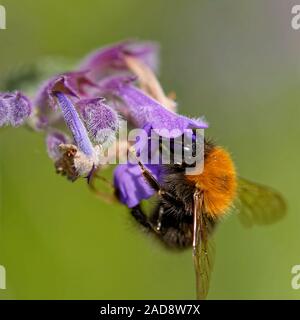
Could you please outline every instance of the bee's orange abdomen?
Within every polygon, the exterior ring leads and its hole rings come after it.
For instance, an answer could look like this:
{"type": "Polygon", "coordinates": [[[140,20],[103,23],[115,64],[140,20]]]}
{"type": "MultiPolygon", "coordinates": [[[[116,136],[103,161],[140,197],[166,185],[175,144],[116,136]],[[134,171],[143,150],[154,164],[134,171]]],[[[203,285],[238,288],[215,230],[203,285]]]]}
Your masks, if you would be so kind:
{"type": "Polygon", "coordinates": [[[220,147],[215,147],[205,156],[204,171],[199,175],[186,175],[187,179],[195,184],[197,188],[203,191],[203,204],[206,213],[215,217],[219,217],[225,214],[230,207],[236,195],[237,183],[235,167],[229,153],[220,147]]]}

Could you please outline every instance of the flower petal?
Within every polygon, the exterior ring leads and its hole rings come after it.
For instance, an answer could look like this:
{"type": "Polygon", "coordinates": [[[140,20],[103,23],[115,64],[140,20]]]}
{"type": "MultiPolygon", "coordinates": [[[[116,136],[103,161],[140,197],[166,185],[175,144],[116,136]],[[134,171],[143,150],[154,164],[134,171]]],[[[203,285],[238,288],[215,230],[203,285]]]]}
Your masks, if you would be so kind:
{"type": "Polygon", "coordinates": [[[89,132],[94,141],[102,145],[105,144],[109,144],[114,141],[119,125],[119,118],[117,112],[104,103],[104,98],[96,98],[94,99],[86,99],[79,101],[78,106],[82,116],[87,126],[89,132]]]}
{"type": "Polygon", "coordinates": [[[29,116],[31,115],[32,109],[30,100],[23,94],[20,92],[16,92],[14,93],[10,93],[2,94],[0,98],[0,126],[6,124],[10,124],[15,127],[22,125],[29,116]]]}
{"type": "Polygon", "coordinates": [[[56,92],[55,95],[58,100],[59,104],[61,108],[64,119],[68,127],[72,133],[76,146],[87,156],[91,156],[94,154],[94,150],[85,127],[82,122],[74,106],[71,101],[67,96],[60,92],[56,92]]]}
{"type": "Polygon", "coordinates": [[[45,82],[40,88],[36,96],[34,103],[39,109],[44,109],[51,108],[56,109],[56,102],[53,93],[58,91],[73,97],[84,97],[86,94],[86,87],[97,87],[87,76],[87,71],[74,71],[55,76],[45,82]]]}
{"type": "Polygon", "coordinates": [[[13,98],[9,99],[10,115],[10,122],[12,126],[19,126],[23,124],[26,119],[30,116],[32,109],[30,100],[24,95],[19,92],[17,92],[14,96],[13,98]]]}
{"type": "Polygon", "coordinates": [[[4,125],[8,124],[9,120],[9,107],[7,99],[6,99],[2,96],[0,96],[0,127],[4,125]]]}
{"type": "Polygon", "coordinates": [[[138,58],[146,64],[153,70],[157,73],[158,67],[158,54],[159,48],[157,44],[153,42],[142,42],[128,41],[124,41],[110,46],[105,47],[98,50],[86,57],[81,64],[79,68],[81,70],[91,70],[94,79],[99,79],[104,76],[110,74],[113,70],[121,71],[128,70],[127,65],[124,59],[126,56],[130,56],[138,58]]]}
{"type": "Polygon", "coordinates": [[[49,157],[55,161],[56,161],[61,158],[61,151],[59,150],[59,146],[63,144],[67,144],[71,143],[71,139],[65,134],[61,132],[57,131],[53,131],[48,134],[46,140],[47,150],[49,157]]]}
{"type": "Polygon", "coordinates": [[[101,93],[115,96],[122,99],[126,106],[126,108],[120,108],[119,111],[125,116],[129,116],[130,120],[138,127],[143,128],[149,124],[150,124],[153,130],[165,130],[164,136],[172,137],[176,137],[184,133],[184,129],[204,129],[208,127],[207,123],[201,119],[195,120],[189,118],[172,112],[168,110],[155,100],[133,85],[131,83],[133,79],[129,77],[117,76],[100,81],[99,85],[101,93]]]}
{"type": "MultiPolygon", "coordinates": [[[[140,168],[138,165],[130,164],[123,165],[118,165],[114,172],[114,185],[117,191],[118,196],[120,201],[124,204],[131,208],[139,204],[142,200],[147,199],[154,195],[155,192],[149,185],[145,180],[143,176],[140,168]]],[[[157,165],[147,165],[146,167],[150,170],[154,177],[158,179],[160,174],[161,168],[157,165]]]]}

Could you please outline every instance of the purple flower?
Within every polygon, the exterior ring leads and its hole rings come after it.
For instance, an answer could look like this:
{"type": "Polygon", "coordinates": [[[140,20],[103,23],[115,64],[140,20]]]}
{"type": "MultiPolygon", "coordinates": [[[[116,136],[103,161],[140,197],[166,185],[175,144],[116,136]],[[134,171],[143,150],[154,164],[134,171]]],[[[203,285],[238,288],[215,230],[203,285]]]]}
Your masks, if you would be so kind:
{"type": "Polygon", "coordinates": [[[36,96],[34,103],[38,108],[45,108],[50,107],[56,110],[56,102],[53,93],[58,91],[71,96],[76,97],[84,96],[86,93],[86,87],[97,87],[87,76],[87,71],[76,71],[74,72],[70,72],[56,76],[45,82],[40,88],[36,96]]]}
{"type": "Polygon", "coordinates": [[[100,164],[100,146],[94,146],[89,138],[88,133],[71,99],[65,94],[61,92],[53,92],[53,96],[57,99],[59,105],[65,122],[73,136],[74,144],[62,143],[65,138],[61,136],[50,136],[47,144],[49,155],[54,159],[57,172],[67,176],[70,180],[75,181],[80,176],[89,176],[92,171],[100,164]]]}
{"type": "Polygon", "coordinates": [[[92,156],[94,151],[93,146],[88,136],[87,131],[78,114],[72,102],[66,95],[61,92],[54,92],[54,96],[58,99],[58,102],[62,112],[65,122],[72,133],[76,146],[87,156],[92,156]]]}
{"type": "Polygon", "coordinates": [[[101,81],[99,84],[100,91],[105,95],[113,95],[115,98],[123,100],[123,104],[118,103],[118,109],[120,113],[131,120],[134,125],[140,128],[145,128],[147,127],[153,129],[164,136],[171,137],[176,137],[183,134],[186,129],[204,129],[208,127],[207,123],[201,119],[192,119],[175,113],[168,110],[155,100],[133,85],[132,84],[133,79],[129,77],[119,76],[115,76],[101,81]]]}
{"type": "Polygon", "coordinates": [[[7,99],[0,95],[0,127],[4,125],[8,124],[9,120],[9,105],[7,99]]]}
{"type": "Polygon", "coordinates": [[[34,127],[39,130],[44,129],[61,120],[61,114],[56,112],[57,106],[57,102],[55,96],[52,94],[55,92],[61,92],[65,94],[73,97],[82,98],[89,96],[89,91],[97,87],[87,76],[87,71],[76,71],[74,72],[70,72],[53,77],[49,80],[44,83],[40,88],[34,100],[34,104],[36,107],[36,113],[34,119],[34,127]]]}
{"type": "MultiPolygon", "coordinates": [[[[127,164],[125,165],[118,165],[114,172],[114,185],[117,191],[117,195],[120,201],[124,204],[131,208],[139,204],[143,199],[147,199],[154,195],[155,192],[149,185],[145,180],[141,173],[141,168],[137,165],[127,164]]],[[[145,165],[151,172],[155,178],[159,179],[161,171],[161,167],[157,165],[145,165]]]]}
{"type": "MultiPolygon", "coordinates": [[[[121,120],[120,115],[131,123],[136,128],[143,128],[141,136],[135,137],[139,148],[138,153],[148,146],[147,153],[142,154],[149,158],[153,151],[157,153],[157,136],[172,138],[179,137],[189,129],[202,129],[207,128],[207,124],[201,119],[192,119],[175,113],[176,105],[171,96],[165,94],[156,76],[158,69],[158,46],[152,42],[124,41],[98,50],[85,58],[76,71],[56,75],[41,85],[34,99],[34,113],[28,98],[19,92],[14,93],[0,94],[0,126],[8,124],[19,126],[29,117],[26,123],[35,129],[45,130],[48,134],[46,141],[48,154],[55,162],[56,170],[73,181],[80,176],[89,176],[102,164],[101,160],[106,159],[103,152],[116,137],[121,120]],[[69,138],[64,132],[67,128],[71,133],[73,138],[69,138]],[[137,76],[137,83],[133,83],[132,75],[137,76]],[[153,129],[156,133],[156,138],[151,135],[153,129]],[[99,94],[107,99],[99,98],[99,94]]],[[[149,198],[154,192],[145,181],[138,164],[119,165],[115,171],[115,184],[121,201],[131,207],[137,204],[143,199],[149,198]]],[[[116,155],[123,158],[128,152],[127,140],[120,131],[120,141],[114,145],[119,146],[119,150],[109,149],[112,153],[110,160],[116,155]]],[[[148,165],[149,170],[158,178],[162,169],[161,165],[148,165]]],[[[129,134],[129,140],[133,142],[132,138],[129,134]]]]}
{"type": "Polygon", "coordinates": [[[128,71],[128,67],[125,60],[125,57],[134,57],[140,60],[156,72],[158,69],[158,52],[159,50],[158,45],[152,42],[146,42],[124,41],[98,50],[93,53],[83,60],[79,68],[81,70],[90,70],[94,79],[99,79],[109,74],[113,71],[128,71]]]}
{"type": "Polygon", "coordinates": [[[13,93],[6,93],[0,95],[0,126],[4,125],[9,124],[15,127],[22,125],[29,116],[31,115],[32,109],[30,100],[23,94],[19,92],[13,93]]]}
{"type": "Polygon", "coordinates": [[[62,136],[54,135],[50,135],[47,140],[47,147],[50,157],[54,160],[58,172],[66,176],[73,181],[79,176],[89,175],[91,171],[100,164],[100,145],[94,146],[90,139],[90,135],[98,144],[111,141],[115,135],[118,127],[118,117],[116,112],[103,103],[102,98],[89,98],[94,96],[93,90],[98,87],[86,76],[86,72],[70,72],[65,74],[54,77],[42,86],[36,99],[38,106],[37,115],[35,119],[35,127],[40,128],[44,127],[54,128],[63,120],[73,136],[73,144],[65,141],[62,136]],[[78,112],[80,112],[84,122],[82,120],[78,112]]]}
{"type": "MultiPolygon", "coordinates": [[[[100,90],[109,97],[115,97],[114,101],[120,113],[132,121],[135,126],[145,129],[149,133],[153,128],[159,136],[174,138],[186,133],[187,129],[203,129],[208,127],[207,123],[200,119],[195,120],[172,112],[168,110],[158,102],[136,87],[132,84],[133,79],[128,77],[121,76],[117,77],[112,77],[102,80],[99,85],[100,90]]],[[[131,208],[139,204],[142,200],[147,199],[152,196],[155,192],[144,179],[140,167],[135,164],[128,164],[126,165],[120,165],[115,169],[114,176],[114,184],[121,202],[131,208]]],[[[147,165],[148,168],[159,181],[162,172],[162,165],[147,165]]]]}
{"type": "Polygon", "coordinates": [[[69,144],[71,143],[71,139],[65,134],[59,131],[55,131],[51,132],[47,135],[46,142],[48,154],[50,158],[56,161],[60,159],[61,157],[61,152],[59,148],[60,145],[65,144],[69,144]]]}
{"type": "Polygon", "coordinates": [[[101,145],[106,144],[110,144],[115,139],[119,126],[119,117],[117,112],[104,103],[104,98],[95,98],[93,99],[86,99],[79,101],[78,106],[81,113],[82,117],[86,124],[89,133],[93,140],[101,145]]]}

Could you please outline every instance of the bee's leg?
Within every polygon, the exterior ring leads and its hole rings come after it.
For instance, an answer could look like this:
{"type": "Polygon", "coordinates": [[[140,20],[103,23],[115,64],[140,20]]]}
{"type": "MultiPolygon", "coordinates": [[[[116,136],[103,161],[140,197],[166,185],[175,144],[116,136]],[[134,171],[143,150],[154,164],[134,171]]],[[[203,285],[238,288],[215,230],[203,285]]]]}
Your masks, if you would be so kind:
{"type": "Polygon", "coordinates": [[[166,190],[162,188],[157,180],[152,174],[144,165],[136,154],[135,149],[131,148],[130,152],[133,152],[141,169],[143,175],[146,180],[152,189],[153,188],[158,194],[158,195],[165,199],[167,201],[173,204],[182,204],[180,200],[172,194],[166,190]]]}
{"type": "Polygon", "coordinates": [[[114,203],[117,199],[114,197],[113,192],[113,188],[112,184],[103,177],[97,174],[97,170],[96,172],[94,169],[93,167],[91,174],[88,178],[88,186],[91,191],[98,197],[102,200],[109,204],[114,203]],[[106,186],[112,190],[112,192],[104,192],[100,190],[96,187],[95,180],[97,179],[103,181],[106,185],[106,186]]]}
{"type": "Polygon", "coordinates": [[[173,248],[182,249],[191,246],[192,242],[193,234],[192,223],[193,221],[191,216],[185,216],[185,218],[179,218],[184,216],[185,212],[183,208],[178,210],[175,214],[172,214],[172,210],[176,210],[176,208],[171,208],[166,207],[165,201],[162,200],[152,213],[149,218],[155,227],[158,238],[169,248],[173,248]]]}
{"type": "Polygon", "coordinates": [[[139,161],[138,163],[142,171],[142,173],[144,177],[148,183],[158,194],[160,196],[165,200],[168,202],[173,204],[174,205],[182,205],[182,202],[174,195],[163,188],[149,170],[139,161]]]}
{"type": "Polygon", "coordinates": [[[144,177],[148,183],[158,194],[160,196],[168,202],[173,204],[176,205],[176,204],[180,205],[182,204],[180,200],[175,196],[174,195],[163,188],[161,186],[159,183],[149,170],[143,165],[141,161],[138,161],[138,163],[142,171],[142,173],[144,177]]]}
{"type": "Polygon", "coordinates": [[[149,231],[154,231],[154,229],[147,216],[143,211],[140,205],[137,205],[131,209],[131,214],[140,225],[141,225],[149,231]]]}
{"type": "Polygon", "coordinates": [[[158,216],[156,222],[156,228],[157,232],[160,232],[162,224],[162,218],[164,213],[164,209],[163,206],[160,206],[158,210],[158,216]]]}

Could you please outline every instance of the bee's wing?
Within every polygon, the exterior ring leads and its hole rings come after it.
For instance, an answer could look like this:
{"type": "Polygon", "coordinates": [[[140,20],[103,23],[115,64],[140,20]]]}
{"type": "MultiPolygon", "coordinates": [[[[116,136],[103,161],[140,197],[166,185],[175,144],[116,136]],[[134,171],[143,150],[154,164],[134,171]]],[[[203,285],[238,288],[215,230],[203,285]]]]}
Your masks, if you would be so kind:
{"type": "Polygon", "coordinates": [[[210,229],[210,222],[207,217],[202,211],[202,202],[203,200],[202,195],[196,192],[194,196],[194,222],[193,245],[193,256],[196,279],[196,285],[197,299],[205,299],[208,293],[210,281],[211,272],[214,264],[215,250],[213,239],[209,237],[210,229]]]}
{"type": "Polygon", "coordinates": [[[270,224],[279,220],[285,215],[286,211],[286,205],[284,200],[280,194],[276,191],[268,187],[254,183],[242,178],[239,178],[238,185],[238,195],[234,205],[239,217],[242,224],[249,227],[255,224],[258,225],[263,225],[270,224]]]}

